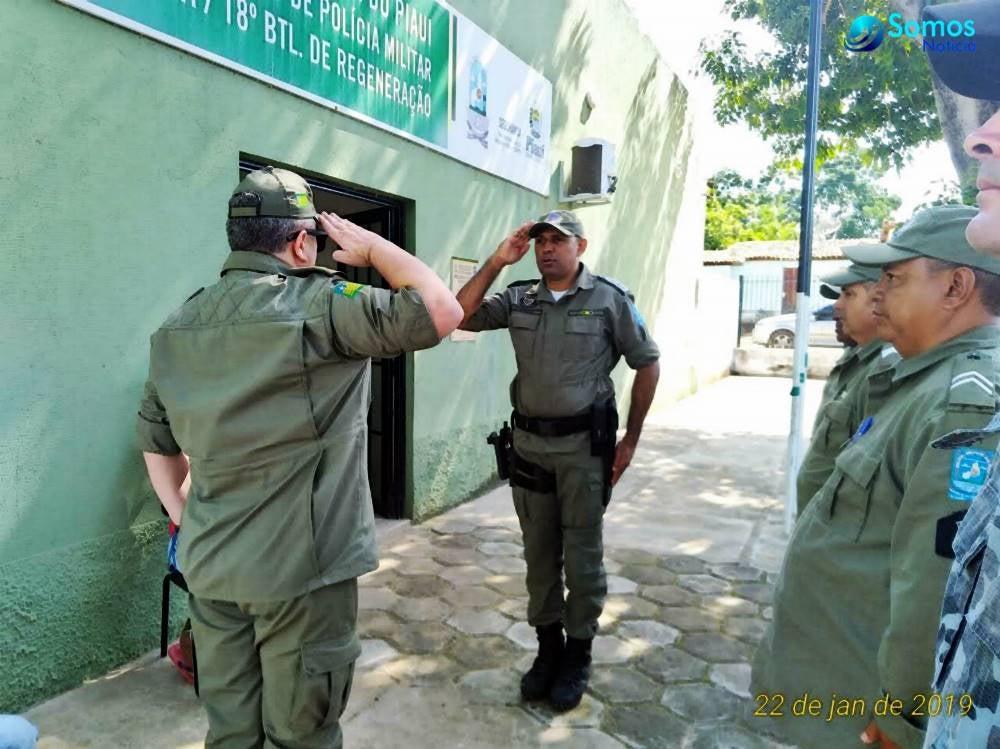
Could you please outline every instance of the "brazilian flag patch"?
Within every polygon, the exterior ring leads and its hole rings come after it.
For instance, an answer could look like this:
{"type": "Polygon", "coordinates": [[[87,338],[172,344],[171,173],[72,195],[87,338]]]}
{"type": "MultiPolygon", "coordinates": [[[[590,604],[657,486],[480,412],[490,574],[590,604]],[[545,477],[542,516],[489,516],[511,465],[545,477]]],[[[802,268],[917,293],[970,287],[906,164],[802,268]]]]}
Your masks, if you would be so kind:
{"type": "Polygon", "coordinates": [[[333,293],[351,298],[355,296],[363,287],[363,285],[358,283],[345,281],[338,281],[333,287],[333,293]]]}

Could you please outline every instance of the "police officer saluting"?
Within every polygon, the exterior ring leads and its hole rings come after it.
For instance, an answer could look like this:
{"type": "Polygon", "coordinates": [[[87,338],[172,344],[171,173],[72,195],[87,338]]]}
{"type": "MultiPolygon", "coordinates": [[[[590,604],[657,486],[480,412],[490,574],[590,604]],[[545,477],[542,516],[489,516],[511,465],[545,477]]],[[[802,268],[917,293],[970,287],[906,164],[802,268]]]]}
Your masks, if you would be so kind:
{"type": "Polygon", "coordinates": [[[529,598],[528,621],[537,630],[539,653],[520,685],[525,700],[548,699],[556,710],[568,710],[579,704],[590,676],[591,646],[606,594],[602,538],[603,516],[612,489],[632,458],[659,377],[658,351],[628,289],[615,282],[593,274],[578,260],[587,247],[582,224],[571,211],[554,211],[513,231],[457,295],[465,315],[461,328],[472,331],[509,328],[518,370],[511,387],[514,429],[509,468],[515,507],[523,533],[529,598]],[[616,444],[617,417],[610,373],[621,357],[636,371],[625,437],[616,444]],[[541,279],[517,282],[484,299],[486,292],[504,267],[515,263],[528,252],[532,238],[541,279]],[[564,600],[563,570],[568,591],[564,600]]]}
{"type": "Polygon", "coordinates": [[[198,292],[170,316],[151,338],[150,373],[138,416],[138,433],[152,485],[173,520],[181,526],[178,558],[188,584],[201,698],[208,716],[207,749],[265,746],[328,749],[343,744],[338,720],[345,707],[360,646],[356,633],[358,576],[377,567],[373,511],[367,477],[367,418],[370,390],[370,359],[433,346],[459,323],[462,312],[447,287],[419,260],[382,238],[332,214],[316,214],[310,187],[295,173],[270,167],[248,174],[230,198],[226,229],[231,250],[217,283],[198,292]],[[350,265],[375,267],[395,291],[363,287],[314,264],[327,234],[340,245],[333,259],[350,265]],[[180,487],[190,469],[191,484],[186,498],[180,487]]]}
{"type": "Polygon", "coordinates": [[[856,389],[854,408],[866,415],[836,458],[833,472],[794,526],[776,592],[773,622],[755,658],[751,692],[766,695],[770,708],[783,699],[783,722],[801,746],[836,749],[859,745],[861,734],[885,748],[919,749],[924,740],[937,618],[958,523],[984,481],[996,437],[977,448],[936,449],[931,443],[956,429],[982,428],[1000,408],[1000,260],[974,252],[964,234],[976,210],[966,206],[942,206],[918,213],[886,244],[844,248],[854,263],[882,267],[874,298],[882,336],[894,345],[902,359],[896,366],[870,374],[866,389],[856,389]],[[821,715],[797,717],[791,713],[792,702],[806,693],[823,701],[821,715]],[[898,699],[899,710],[887,708],[898,699]]]}
{"type": "Polygon", "coordinates": [[[898,359],[893,349],[878,338],[878,320],[874,314],[872,293],[879,276],[879,270],[852,264],[849,268],[822,278],[821,295],[836,300],[834,307],[838,340],[848,346],[833,368],[822,393],[809,448],[805,455],[797,477],[797,502],[799,515],[833,470],[835,458],[841,447],[858,426],[858,415],[850,409],[853,390],[864,383],[866,378],[875,368],[890,365],[898,359]]]}

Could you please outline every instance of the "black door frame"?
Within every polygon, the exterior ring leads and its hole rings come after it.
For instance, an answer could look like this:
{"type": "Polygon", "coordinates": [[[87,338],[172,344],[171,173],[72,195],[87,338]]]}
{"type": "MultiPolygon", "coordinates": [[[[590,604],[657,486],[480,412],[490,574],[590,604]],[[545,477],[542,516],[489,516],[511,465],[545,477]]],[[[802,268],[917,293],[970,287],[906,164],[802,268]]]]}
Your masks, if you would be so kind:
{"type": "MultiPolygon", "coordinates": [[[[381,368],[380,417],[381,429],[373,432],[369,414],[369,456],[373,434],[381,439],[379,484],[381,488],[380,496],[373,498],[374,511],[381,517],[395,519],[405,517],[406,495],[406,416],[407,412],[406,389],[406,354],[389,359],[372,360],[372,366],[381,368]]],[[[373,205],[372,209],[349,215],[350,220],[361,225],[381,225],[381,230],[377,232],[399,246],[403,246],[405,235],[405,213],[403,203],[374,193],[306,175],[301,175],[313,190],[364,201],[373,205]]],[[[263,168],[267,162],[241,157],[239,161],[240,179],[249,171],[263,168]]],[[[389,284],[371,269],[373,276],[364,280],[382,288],[390,288],[389,284]]],[[[353,269],[339,263],[337,268],[350,277],[357,271],[366,269],[353,269]]]]}

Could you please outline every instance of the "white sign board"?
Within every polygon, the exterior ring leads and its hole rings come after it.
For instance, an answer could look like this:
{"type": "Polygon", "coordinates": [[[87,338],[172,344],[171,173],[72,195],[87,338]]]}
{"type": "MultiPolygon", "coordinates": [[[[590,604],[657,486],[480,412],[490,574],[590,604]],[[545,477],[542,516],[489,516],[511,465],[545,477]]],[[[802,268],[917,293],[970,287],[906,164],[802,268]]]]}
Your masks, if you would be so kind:
{"type": "MultiPolygon", "coordinates": [[[[451,263],[451,291],[456,294],[475,274],[478,270],[479,266],[476,261],[453,257],[451,263]]],[[[474,341],[476,338],[476,333],[456,329],[451,335],[450,340],[459,342],[464,341],[474,341]]]]}
{"type": "Polygon", "coordinates": [[[450,154],[458,159],[547,196],[550,191],[549,151],[552,116],[552,87],[551,83],[461,14],[456,13],[454,106],[448,141],[450,154]]]}

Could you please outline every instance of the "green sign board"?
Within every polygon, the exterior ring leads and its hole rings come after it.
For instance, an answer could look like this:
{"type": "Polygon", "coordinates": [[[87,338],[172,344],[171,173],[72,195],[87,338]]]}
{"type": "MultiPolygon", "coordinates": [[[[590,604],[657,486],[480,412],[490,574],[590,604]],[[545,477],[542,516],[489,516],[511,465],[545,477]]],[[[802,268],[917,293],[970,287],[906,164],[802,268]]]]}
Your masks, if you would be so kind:
{"type": "Polygon", "coordinates": [[[238,70],[262,78],[309,98],[340,107],[442,148],[447,148],[451,13],[433,0],[60,0],[71,5],[238,70]]]}

